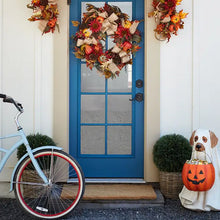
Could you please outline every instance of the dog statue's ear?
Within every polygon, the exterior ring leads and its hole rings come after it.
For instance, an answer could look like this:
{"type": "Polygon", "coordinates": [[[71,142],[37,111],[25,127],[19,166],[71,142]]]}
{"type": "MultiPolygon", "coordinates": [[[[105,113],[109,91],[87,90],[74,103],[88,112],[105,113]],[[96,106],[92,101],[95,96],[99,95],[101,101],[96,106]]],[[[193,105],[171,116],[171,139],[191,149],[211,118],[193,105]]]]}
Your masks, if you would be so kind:
{"type": "Polygon", "coordinates": [[[211,146],[213,148],[217,145],[218,141],[218,139],[214,133],[215,132],[209,131],[210,132],[211,146]]]}
{"type": "Polygon", "coordinates": [[[194,130],[191,136],[190,141],[190,145],[193,146],[194,144],[194,138],[196,130],[194,130]]]}

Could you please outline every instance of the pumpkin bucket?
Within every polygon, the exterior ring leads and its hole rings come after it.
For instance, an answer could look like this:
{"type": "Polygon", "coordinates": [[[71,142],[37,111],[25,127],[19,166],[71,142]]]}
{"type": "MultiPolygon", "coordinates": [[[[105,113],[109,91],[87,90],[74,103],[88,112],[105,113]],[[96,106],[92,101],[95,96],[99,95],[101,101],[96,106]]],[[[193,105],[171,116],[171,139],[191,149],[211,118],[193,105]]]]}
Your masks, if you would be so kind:
{"type": "Polygon", "coordinates": [[[183,167],[182,174],[182,179],[184,184],[188,190],[195,191],[208,191],[213,186],[215,179],[215,170],[213,164],[206,161],[199,160],[195,159],[191,160],[187,160],[183,167]]]}

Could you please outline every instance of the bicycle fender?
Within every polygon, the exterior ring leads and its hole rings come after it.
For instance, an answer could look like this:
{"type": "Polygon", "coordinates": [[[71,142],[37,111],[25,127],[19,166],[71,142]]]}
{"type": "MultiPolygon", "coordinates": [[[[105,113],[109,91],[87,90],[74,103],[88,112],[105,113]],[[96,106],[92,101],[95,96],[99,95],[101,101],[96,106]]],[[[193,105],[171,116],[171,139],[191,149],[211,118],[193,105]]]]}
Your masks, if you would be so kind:
{"type": "MultiPolygon", "coordinates": [[[[10,188],[10,192],[14,190],[13,185],[15,174],[18,167],[21,163],[29,154],[27,153],[21,158],[20,159],[14,168],[11,178],[10,188]]],[[[63,150],[63,148],[55,146],[41,146],[43,147],[36,148],[32,150],[32,153],[34,153],[38,151],[48,149],[63,150]]]]}

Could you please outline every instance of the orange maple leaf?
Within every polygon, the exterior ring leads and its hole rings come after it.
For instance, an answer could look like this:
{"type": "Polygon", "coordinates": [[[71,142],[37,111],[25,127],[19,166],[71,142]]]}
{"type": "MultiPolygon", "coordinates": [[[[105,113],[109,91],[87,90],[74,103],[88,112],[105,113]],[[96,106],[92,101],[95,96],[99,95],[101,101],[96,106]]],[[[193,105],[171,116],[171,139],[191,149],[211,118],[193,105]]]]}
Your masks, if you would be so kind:
{"type": "Polygon", "coordinates": [[[176,0],[176,5],[180,5],[182,1],[183,0],[176,0]]]}
{"type": "Polygon", "coordinates": [[[179,13],[180,20],[181,19],[187,18],[185,17],[190,13],[184,13],[182,9],[179,13]]]}
{"type": "Polygon", "coordinates": [[[141,49],[141,47],[137,45],[133,45],[132,48],[132,53],[134,53],[141,49]]]}

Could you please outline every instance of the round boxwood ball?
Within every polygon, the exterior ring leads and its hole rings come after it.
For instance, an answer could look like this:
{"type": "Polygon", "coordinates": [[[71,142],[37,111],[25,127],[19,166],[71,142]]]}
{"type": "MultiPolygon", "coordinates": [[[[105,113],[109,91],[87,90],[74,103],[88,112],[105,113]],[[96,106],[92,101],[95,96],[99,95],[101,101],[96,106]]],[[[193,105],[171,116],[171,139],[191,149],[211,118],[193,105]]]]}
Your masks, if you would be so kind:
{"type": "Polygon", "coordinates": [[[190,159],[191,155],[192,149],[189,142],[186,138],[181,135],[173,134],[169,134],[171,135],[166,135],[161,137],[155,144],[153,148],[153,156],[154,162],[157,167],[160,171],[171,172],[181,172],[184,164],[186,160],[190,159]]]}

